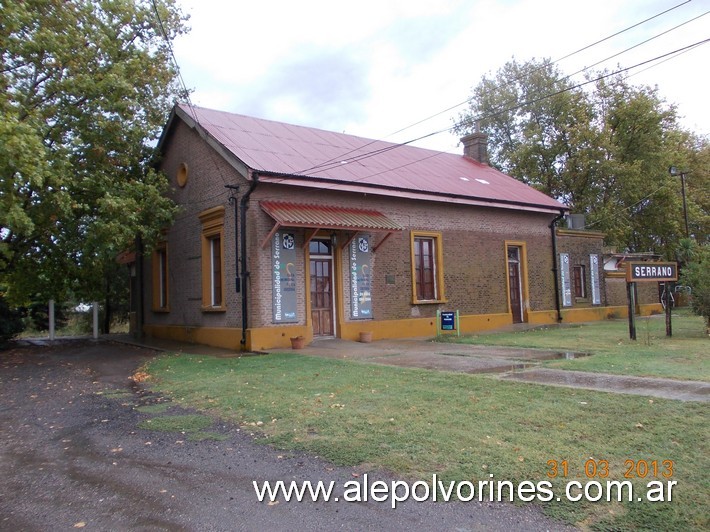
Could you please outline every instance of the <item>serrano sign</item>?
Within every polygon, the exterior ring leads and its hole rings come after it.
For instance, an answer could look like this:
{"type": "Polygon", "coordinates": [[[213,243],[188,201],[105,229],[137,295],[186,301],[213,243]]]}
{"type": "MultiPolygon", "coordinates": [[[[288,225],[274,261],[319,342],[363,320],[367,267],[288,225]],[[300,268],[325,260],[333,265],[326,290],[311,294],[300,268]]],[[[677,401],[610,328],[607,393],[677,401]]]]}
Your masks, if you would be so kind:
{"type": "Polygon", "coordinates": [[[678,275],[677,263],[673,262],[629,262],[627,268],[627,274],[626,278],[627,282],[641,282],[648,281],[652,282],[677,281],[678,275]]]}

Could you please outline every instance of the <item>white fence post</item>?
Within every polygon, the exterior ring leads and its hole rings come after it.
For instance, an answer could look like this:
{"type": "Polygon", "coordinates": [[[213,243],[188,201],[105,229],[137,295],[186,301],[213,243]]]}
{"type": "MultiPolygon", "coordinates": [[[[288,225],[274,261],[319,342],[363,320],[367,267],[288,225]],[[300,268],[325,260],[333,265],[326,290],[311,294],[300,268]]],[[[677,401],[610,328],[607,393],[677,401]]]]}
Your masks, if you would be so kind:
{"type": "Polygon", "coordinates": [[[50,299],[48,308],[49,330],[49,338],[51,341],[55,340],[55,301],[52,299],[50,299]]]}
{"type": "Polygon", "coordinates": [[[98,339],[98,314],[99,306],[98,302],[94,302],[92,303],[93,309],[93,337],[94,339],[98,339]]]}

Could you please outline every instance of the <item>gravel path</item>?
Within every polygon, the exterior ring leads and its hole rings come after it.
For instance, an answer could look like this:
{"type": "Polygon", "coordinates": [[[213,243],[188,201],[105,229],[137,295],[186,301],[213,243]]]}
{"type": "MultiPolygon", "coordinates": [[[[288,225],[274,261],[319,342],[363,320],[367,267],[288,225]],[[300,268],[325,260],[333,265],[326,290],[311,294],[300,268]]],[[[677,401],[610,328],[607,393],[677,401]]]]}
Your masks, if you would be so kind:
{"type": "MultiPolygon", "coordinates": [[[[388,503],[310,502],[258,502],[251,481],[280,480],[336,481],[339,486],[368,474],[374,480],[392,480],[378,471],[337,467],[317,457],[272,449],[237,427],[214,422],[208,430],[225,439],[192,441],[184,434],[140,429],[139,423],[155,415],[136,410],[140,407],[165,402],[127,378],[155,353],[141,348],[104,342],[72,341],[45,347],[22,347],[0,353],[0,530],[266,530],[404,530],[413,528],[447,530],[565,530],[562,526],[544,517],[535,506],[481,503],[402,503],[393,511],[388,503]]],[[[170,414],[187,413],[177,407],[171,407],[170,414]]],[[[344,490],[335,488],[336,496],[344,490]]]]}

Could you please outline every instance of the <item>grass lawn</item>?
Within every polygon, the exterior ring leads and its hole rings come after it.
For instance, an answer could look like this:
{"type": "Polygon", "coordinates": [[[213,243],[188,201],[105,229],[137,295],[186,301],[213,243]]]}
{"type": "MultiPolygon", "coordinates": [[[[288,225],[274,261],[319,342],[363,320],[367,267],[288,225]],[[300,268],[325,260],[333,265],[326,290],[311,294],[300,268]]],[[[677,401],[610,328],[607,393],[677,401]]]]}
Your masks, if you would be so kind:
{"type": "MultiPolygon", "coordinates": [[[[350,361],[328,360],[289,353],[232,359],[185,355],[165,355],[148,365],[153,389],[169,396],[177,402],[239,424],[265,436],[263,440],[283,449],[302,449],[343,465],[358,466],[365,471],[386,470],[410,480],[431,480],[434,473],[444,481],[508,480],[514,482],[548,480],[548,460],[568,461],[568,477],[553,480],[555,495],[564,494],[564,482],[574,480],[586,481],[585,462],[608,460],[610,476],[592,480],[624,480],[627,460],[673,461],[674,501],[651,503],[575,503],[555,500],[541,505],[549,515],[583,527],[605,529],[708,530],[709,460],[707,414],[710,405],[500,381],[486,376],[369,365],[350,361]]],[[[650,480],[664,480],[661,467],[656,478],[633,479],[638,491],[650,480]]]]}
{"type": "Polygon", "coordinates": [[[629,340],[628,320],[615,320],[531,330],[523,332],[495,333],[461,337],[445,336],[440,341],[479,344],[556,349],[595,354],[594,356],[569,360],[548,361],[544,366],[562,369],[677,379],[710,381],[710,342],[706,334],[703,319],[683,310],[674,312],[672,318],[673,336],[667,338],[664,316],[636,318],[637,341],[629,340]]]}

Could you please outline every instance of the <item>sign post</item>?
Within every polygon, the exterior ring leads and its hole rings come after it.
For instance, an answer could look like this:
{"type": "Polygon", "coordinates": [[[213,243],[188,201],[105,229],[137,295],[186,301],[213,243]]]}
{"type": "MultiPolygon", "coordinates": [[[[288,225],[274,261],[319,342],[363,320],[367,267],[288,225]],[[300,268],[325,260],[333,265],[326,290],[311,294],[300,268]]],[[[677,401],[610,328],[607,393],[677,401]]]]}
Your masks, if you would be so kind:
{"type": "MultiPolygon", "coordinates": [[[[673,262],[629,262],[627,266],[627,295],[629,302],[629,329],[630,339],[635,340],[636,336],[634,317],[635,308],[634,293],[634,287],[636,282],[663,282],[667,283],[677,281],[678,277],[678,272],[677,263],[673,262]]],[[[670,308],[670,292],[667,288],[665,295],[666,301],[666,336],[672,336],[672,328],[670,308]]]]}
{"type": "Polygon", "coordinates": [[[627,289],[628,311],[629,332],[629,336],[631,340],[636,340],[635,315],[635,283],[631,282],[627,282],[627,289]]]}
{"type": "Polygon", "coordinates": [[[665,307],[666,336],[672,337],[671,309],[671,287],[670,283],[666,282],[664,287],[665,307]]]}

